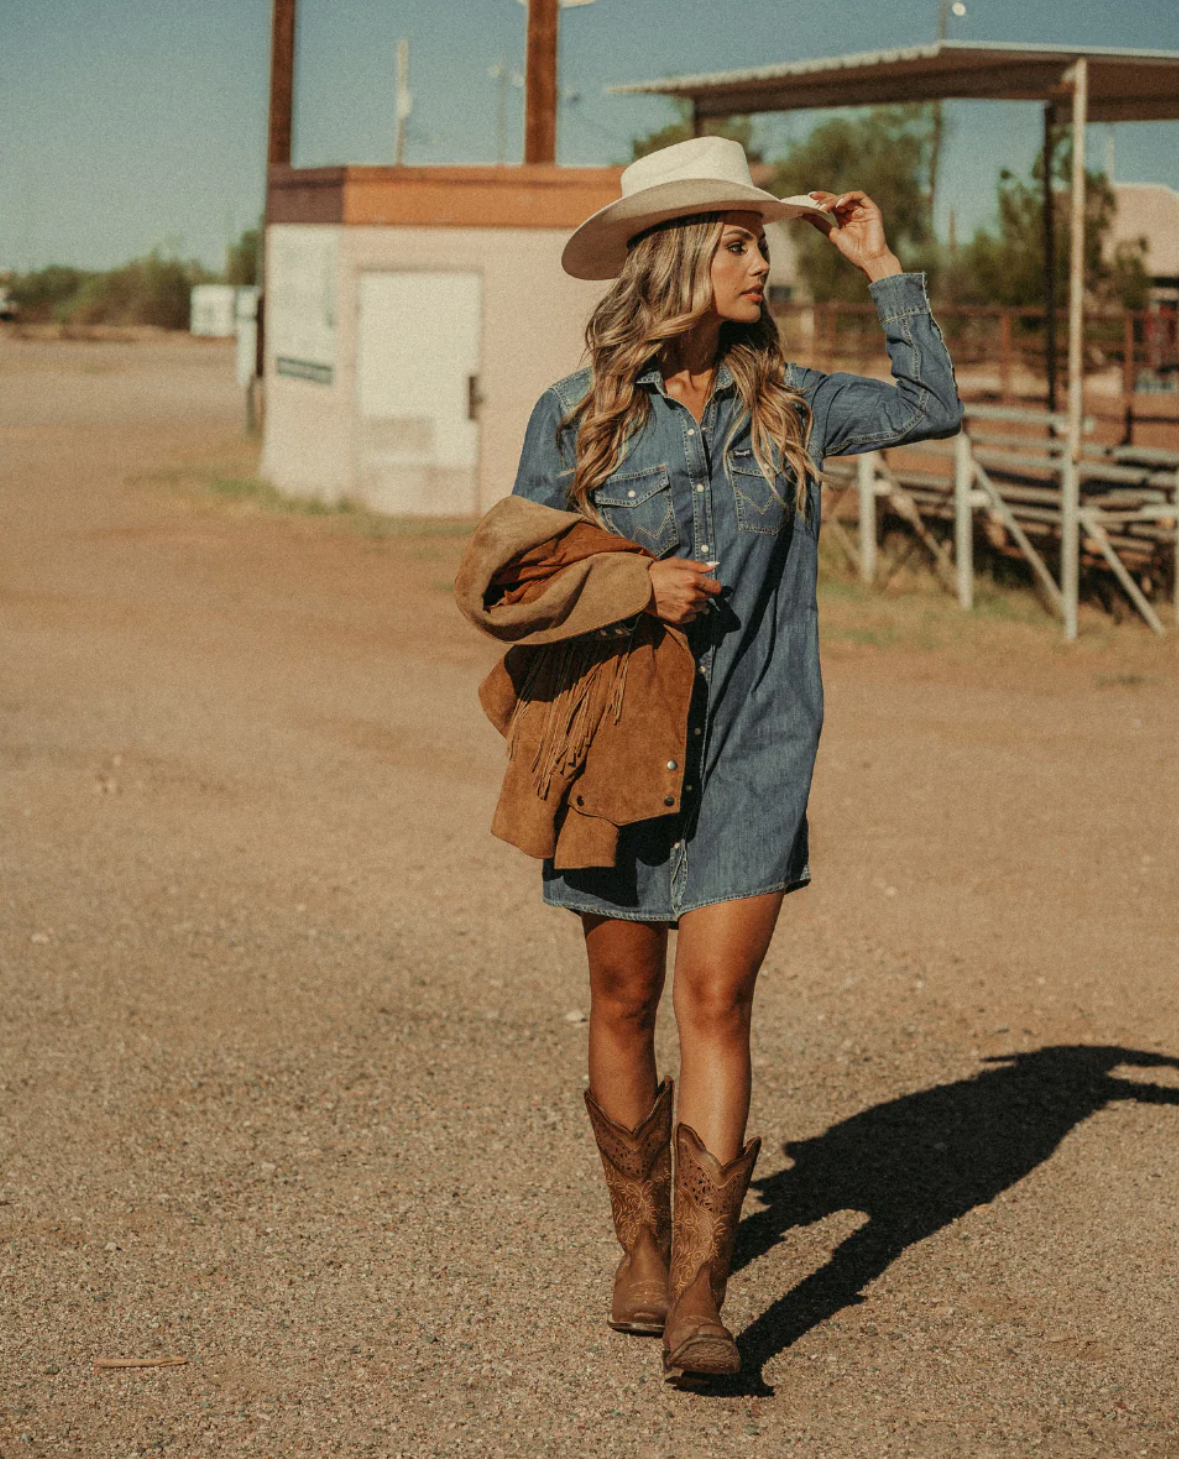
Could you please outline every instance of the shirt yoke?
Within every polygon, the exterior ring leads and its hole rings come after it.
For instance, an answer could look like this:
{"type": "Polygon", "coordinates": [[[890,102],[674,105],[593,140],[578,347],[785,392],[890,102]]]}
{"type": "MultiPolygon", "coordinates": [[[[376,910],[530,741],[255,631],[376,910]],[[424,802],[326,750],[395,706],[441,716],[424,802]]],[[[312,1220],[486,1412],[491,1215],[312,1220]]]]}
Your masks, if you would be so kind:
{"type": "Polygon", "coordinates": [[[557,397],[565,413],[577,406],[588,392],[592,381],[592,366],[586,365],[559,380],[548,387],[557,397]]]}

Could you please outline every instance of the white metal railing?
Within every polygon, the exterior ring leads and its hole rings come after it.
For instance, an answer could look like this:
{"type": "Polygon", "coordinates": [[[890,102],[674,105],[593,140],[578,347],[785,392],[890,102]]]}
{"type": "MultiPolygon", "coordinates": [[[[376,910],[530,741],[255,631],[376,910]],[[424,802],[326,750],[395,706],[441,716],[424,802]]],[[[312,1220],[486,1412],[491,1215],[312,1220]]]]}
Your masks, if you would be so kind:
{"type": "Polygon", "coordinates": [[[1077,537],[1074,546],[1102,559],[1136,610],[1157,634],[1165,631],[1160,615],[1125,562],[1123,554],[1154,554],[1161,543],[1170,546],[1175,580],[1173,615],[1179,627],[1179,452],[1146,447],[1103,447],[1087,441],[1076,455],[1068,450],[1065,414],[989,405],[967,406],[967,426],[952,441],[919,443],[901,448],[906,454],[916,450],[952,463],[950,474],[895,467],[882,452],[866,453],[852,462],[833,462],[823,475],[836,500],[826,522],[865,582],[879,583],[878,506],[883,501],[913,529],[914,541],[925,545],[937,574],[965,611],[973,608],[975,527],[978,514],[1002,529],[1028,563],[1050,607],[1063,620],[1069,638],[1075,633],[1077,574],[1068,572],[1067,532],[1077,537]],[[838,501],[854,486],[858,504],[858,540],[852,540],[837,513],[838,501]],[[1056,536],[1061,548],[1063,582],[1058,582],[1033,537],[1056,536]],[[953,553],[927,525],[926,516],[953,517],[953,553]],[[994,430],[992,424],[1042,427],[1043,437],[994,430]]]}

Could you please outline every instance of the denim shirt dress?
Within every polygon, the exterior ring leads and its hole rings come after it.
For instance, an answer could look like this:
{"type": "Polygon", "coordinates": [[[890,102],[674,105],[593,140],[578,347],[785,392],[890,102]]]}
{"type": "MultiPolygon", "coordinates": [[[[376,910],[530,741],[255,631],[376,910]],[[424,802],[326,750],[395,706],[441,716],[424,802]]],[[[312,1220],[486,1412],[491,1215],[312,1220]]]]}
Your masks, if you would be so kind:
{"type": "MultiPolygon", "coordinates": [[[[794,479],[785,473],[767,482],[754,459],[741,401],[727,366],[719,369],[701,421],[669,394],[654,363],[637,382],[651,394],[651,417],[594,499],[607,528],[650,549],[656,555],[715,560],[722,592],[687,630],[698,668],[689,714],[681,809],[675,814],[622,828],[615,867],[557,872],[549,861],[543,869],[544,900],[551,905],[613,918],[675,922],[683,913],[709,904],[804,886],[810,879],[806,810],[823,715],[817,624],[816,586],[820,496],[812,480],[805,516],[794,510],[794,479]]],[[[803,395],[812,413],[811,456],[817,469],[825,458],[956,434],[962,414],[948,350],[930,311],[924,274],[900,274],[870,285],[884,331],[894,383],[788,365],[787,382],[803,395]]],[[[574,461],[574,432],[559,425],[590,387],[588,366],[551,386],[534,406],[513,493],[566,511],[574,461]]]]}

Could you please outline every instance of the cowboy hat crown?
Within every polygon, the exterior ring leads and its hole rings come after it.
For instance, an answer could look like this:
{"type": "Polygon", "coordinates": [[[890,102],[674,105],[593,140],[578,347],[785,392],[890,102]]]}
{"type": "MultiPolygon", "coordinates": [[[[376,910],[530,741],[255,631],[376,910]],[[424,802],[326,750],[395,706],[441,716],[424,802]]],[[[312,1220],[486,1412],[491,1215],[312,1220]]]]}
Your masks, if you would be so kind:
{"type": "Polygon", "coordinates": [[[615,278],[622,270],[630,240],[654,224],[701,212],[750,211],[758,213],[766,222],[825,211],[807,196],[779,199],[753,184],[744,148],[736,141],[714,135],[690,139],[652,152],[629,165],[621,175],[621,198],[592,214],[569,238],[562,255],[562,268],[574,277],[591,280],[615,278]]]}

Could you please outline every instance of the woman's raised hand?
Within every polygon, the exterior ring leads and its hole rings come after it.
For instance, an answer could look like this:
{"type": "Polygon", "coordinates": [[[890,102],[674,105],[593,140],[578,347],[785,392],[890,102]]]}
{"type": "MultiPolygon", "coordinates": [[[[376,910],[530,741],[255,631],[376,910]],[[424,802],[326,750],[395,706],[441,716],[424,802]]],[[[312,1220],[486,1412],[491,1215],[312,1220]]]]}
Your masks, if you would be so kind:
{"type": "Polygon", "coordinates": [[[710,574],[718,564],[677,557],[654,561],[649,570],[652,583],[652,600],[645,611],[670,624],[683,625],[694,621],[705,608],[710,598],[721,592],[721,586],[710,574]]]}
{"type": "Polygon", "coordinates": [[[839,194],[823,191],[812,192],[808,195],[836,216],[840,226],[836,227],[828,218],[812,214],[803,215],[851,262],[859,268],[873,281],[901,272],[900,262],[888,247],[880,209],[863,191],[854,190],[839,194]]]}

